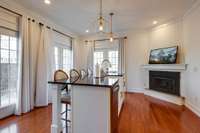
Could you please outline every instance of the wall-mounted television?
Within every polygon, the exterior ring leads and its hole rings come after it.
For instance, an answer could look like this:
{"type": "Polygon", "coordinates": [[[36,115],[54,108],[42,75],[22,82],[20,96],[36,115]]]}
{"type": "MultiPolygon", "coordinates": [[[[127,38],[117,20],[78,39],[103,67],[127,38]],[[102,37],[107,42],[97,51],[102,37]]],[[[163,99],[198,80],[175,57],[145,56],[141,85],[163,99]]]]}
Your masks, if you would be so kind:
{"type": "Polygon", "coordinates": [[[177,59],[178,46],[175,46],[173,47],[162,48],[156,49],[151,50],[149,60],[149,64],[175,64],[177,59]]]}

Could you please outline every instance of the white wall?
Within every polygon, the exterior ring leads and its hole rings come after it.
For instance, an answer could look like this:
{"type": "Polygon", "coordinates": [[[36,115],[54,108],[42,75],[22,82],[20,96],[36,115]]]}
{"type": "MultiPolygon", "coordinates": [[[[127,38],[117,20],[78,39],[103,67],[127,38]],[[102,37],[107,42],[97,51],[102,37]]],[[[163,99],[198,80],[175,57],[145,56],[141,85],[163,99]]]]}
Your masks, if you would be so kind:
{"type": "Polygon", "coordinates": [[[128,37],[127,42],[125,47],[126,65],[126,82],[127,90],[130,91],[142,91],[144,87],[143,80],[143,74],[142,70],[140,66],[147,63],[147,55],[149,47],[148,40],[148,32],[146,31],[133,31],[128,33],[128,37]]]}
{"type": "Polygon", "coordinates": [[[186,78],[185,82],[186,86],[186,105],[192,109],[194,111],[200,115],[200,24],[200,2],[199,2],[186,14],[183,20],[183,40],[185,48],[186,62],[188,65],[189,63],[188,68],[185,76],[186,78]]]}
{"type": "Polygon", "coordinates": [[[128,91],[141,91],[144,87],[144,74],[141,68],[140,70],[140,65],[148,63],[149,50],[157,48],[166,47],[178,45],[179,47],[179,56],[178,63],[189,64],[186,72],[182,75],[184,79],[185,95],[186,105],[192,110],[200,116],[200,25],[199,27],[200,21],[200,2],[197,2],[189,12],[185,15],[183,19],[178,19],[167,24],[166,24],[152,28],[146,31],[135,31],[129,32],[128,37],[128,41],[126,47],[126,63],[127,83],[128,91]]]}
{"type": "Polygon", "coordinates": [[[178,20],[175,20],[166,24],[161,25],[149,30],[149,44],[150,48],[149,50],[157,48],[167,47],[174,46],[178,46],[179,50],[178,61],[178,63],[184,63],[183,42],[182,44],[182,20],[180,19],[176,19],[178,20]]]}
{"type": "Polygon", "coordinates": [[[35,13],[35,12],[24,7],[17,3],[13,0],[0,0],[0,5],[7,8],[12,10],[20,14],[31,17],[31,18],[35,19],[35,20],[43,23],[58,30],[62,32],[70,35],[74,37],[77,37],[76,34],[75,34],[71,31],[70,31],[64,27],[61,26],[45,16],[41,16],[40,14],[35,13]]]}
{"type": "Polygon", "coordinates": [[[175,21],[155,27],[147,30],[137,31],[133,31],[128,33],[128,40],[126,46],[126,65],[127,81],[127,85],[128,91],[140,91],[144,90],[145,82],[144,80],[146,75],[145,74],[143,70],[141,69],[141,65],[146,64],[148,64],[149,55],[151,49],[162,48],[162,47],[179,46],[179,56],[178,63],[184,63],[184,58],[182,38],[182,21],[180,20],[174,20],[175,21]]]}

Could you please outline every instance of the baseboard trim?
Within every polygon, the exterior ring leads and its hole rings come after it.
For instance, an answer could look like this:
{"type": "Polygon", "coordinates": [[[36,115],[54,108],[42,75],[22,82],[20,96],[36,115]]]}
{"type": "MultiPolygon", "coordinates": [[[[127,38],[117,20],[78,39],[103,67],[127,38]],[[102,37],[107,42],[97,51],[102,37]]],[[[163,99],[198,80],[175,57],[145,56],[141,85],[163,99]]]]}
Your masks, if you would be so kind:
{"type": "Polygon", "coordinates": [[[2,119],[11,115],[14,114],[15,108],[15,104],[11,104],[13,105],[10,105],[3,107],[0,108],[0,119],[2,119]]]}
{"type": "Polygon", "coordinates": [[[134,93],[144,93],[144,90],[146,89],[140,88],[134,88],[130,89],[127,89],[127,92],[134,93]]]}
{"type": "Polygon", "coordinates": [[[190,102],[188,101],[186,101],[185,104],[186,107],[188,108],[194,113],[198,116],[200,117],[200,108],[197,107],[190,102]]]}
{"type": "Polygon", "coordinates": [[[180,106],[185,104],[184,98],[182,97],[172,95],[163,93],[161,92],[159,92],[151,90],[145,90],[144,93],[145,95],[157,98],[165,101],[179,105],[180,105],[180,106]]]}

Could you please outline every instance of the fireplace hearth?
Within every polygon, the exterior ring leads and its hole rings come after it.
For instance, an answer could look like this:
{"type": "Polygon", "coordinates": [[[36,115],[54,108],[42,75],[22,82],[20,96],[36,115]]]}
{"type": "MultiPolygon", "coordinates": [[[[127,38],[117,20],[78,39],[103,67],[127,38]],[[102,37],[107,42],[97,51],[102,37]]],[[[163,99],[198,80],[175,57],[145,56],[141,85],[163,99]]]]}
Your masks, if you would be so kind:
{"type": "Polygon", "coordinates": [[[175,72],[159,71],[149,71],[149,89],[152,90],[153,90],[166,93],[178,96],[180,96],[180,72],[175,72]]]}

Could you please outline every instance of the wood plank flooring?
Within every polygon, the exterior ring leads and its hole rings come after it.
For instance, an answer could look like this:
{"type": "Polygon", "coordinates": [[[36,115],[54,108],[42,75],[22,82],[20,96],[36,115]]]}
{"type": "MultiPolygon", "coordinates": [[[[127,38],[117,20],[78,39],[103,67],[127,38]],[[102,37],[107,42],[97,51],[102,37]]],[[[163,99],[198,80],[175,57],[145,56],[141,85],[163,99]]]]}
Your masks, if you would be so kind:
{"type": "MultiPolygon", "coordinates": [[[[198,117],[188,109],[183,106],[179,106],[159,100],[151,97],[145,96],[143,94],[131,93],[126,94],[126,98],[123,109],[120,116],[119,127],[119,133],[200,133],[200,118],[198,117]]],[[[0,133],[50,133],[51,115],[51,106],[42,108],[38,108],[31,112],[20,117],[12,116],[6,119],[0,120],[0,133]]]]}

